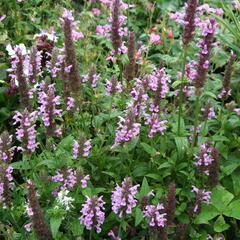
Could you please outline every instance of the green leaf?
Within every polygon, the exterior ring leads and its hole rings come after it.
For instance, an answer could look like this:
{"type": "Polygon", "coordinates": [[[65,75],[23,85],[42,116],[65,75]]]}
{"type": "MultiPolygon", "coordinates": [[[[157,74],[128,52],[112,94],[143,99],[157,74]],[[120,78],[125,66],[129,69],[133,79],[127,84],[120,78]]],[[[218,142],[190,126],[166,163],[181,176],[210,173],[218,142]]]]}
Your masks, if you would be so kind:
{"type": "Polygon", "coordinates": [[[11,163],[11,165],[13,168],[14,169],[24,170],[28,170],[32,168],[30,165],[31,164],[27,161],[21,161],[17,162],[11,163]]]}
{"type": "Polygon", "coordinates": [[[215,94],[209,91],[205,91],[202,96],[205,96],[210,97],[216,99],[217,97],[215,94]]]}
{"type": "Polygon", "coordinates": [[[211,201],[214,207],[215,206],[221,214],[222,213],[223,213],[228,205],[234,197],[234,195],[221,186],[217,186],[219,187],[214,188],[211,195],[211,201]]]}
{"type": "Polygon", "coordinates": [[[135,215],[135,227],[136,227],[142,222],[143,218],[143,212],[138,208],[136,208],[135,215]]]}
{"type": "Polygon", "coordinates": [[[58,146],[59,147],[61,147],[65,149],[72,148],[72,144],[74,139],[73,136],[70,135],[68,136],[61,140],[61,141],[58,146]]]}
{"type": "Polygon", "coordinates": [[[124,145],[124,148],[125,152],[129,152],[135,148],[139,140],[139,137],[137,137],[133,139],[129,142],[124,145]]]}
{"type": "Polygon", "coordinates": [[[209,204],[202,204],[202,206],[200,214],[196,217],[195,222],[195,224],[208,224],[208,221],[214,218],[218,215],[219,215],[219,211],[211,204],[207,205],[209,204]]]}
{"type": "Polygon", "coordinates": [[[223,214],[229,217],[232,217],[240,220],[240,200],[235,200],[237,201],[234,201],[231,203],[230,204],[224,212],[223,214]]]}
{"type": "Polygon", "coordinates": [[[155,156],[156,154],[156,150],[148,144],[147,143],[143,143],[143,141],[140,145],[142,146],[144,150],[152,156],[155,156]]]}
{"type": "Polygon", "coordinates": [[[140,197],[141,197],[148,194],[150,192],[150,188],[147,180],[144,176],[142,184],[140,191],[140,195],[139,193],[140,197]]]}
{"type": "Polygon", "coordinates": [[[231,226],[227,224],[226,223],[224,218],[221,214],[215,222],[214,225],[214,231],[217,232],[222,232],[226,230],[231,226]]]}
{"type": "Polygon", "coordinates": [[[148,177],[158,181],[161,181],[162,180],[162,176],[161,175],[152,173],[153,174],[147,174],[146,177],[148,177]]]}
{"type": "Polygon", "coordinates": [[[50,218],[50,226],[53,236],[54,240],[57,236],[57,234],[60,226],[63,219],[63,217],[61,216],[54,216],[50,218]]]}
{"type": "Polygon", "coordinates": [[[189,146],[189,142],[187,138],[188,137],[175,137],[175,139],[174,137],[177,148],[179,154],[182,155],[184,154],[189,146]]]}
{"type": "Polygon", "coordinates": [[[77,236],[81,236],[83,233],[84,229],[84,225],[80,224],[80,222],[77,218],[76,220],[71,220],[71,222],[69,224],[69,228],[72,232],[74,237],[77,236]]]}

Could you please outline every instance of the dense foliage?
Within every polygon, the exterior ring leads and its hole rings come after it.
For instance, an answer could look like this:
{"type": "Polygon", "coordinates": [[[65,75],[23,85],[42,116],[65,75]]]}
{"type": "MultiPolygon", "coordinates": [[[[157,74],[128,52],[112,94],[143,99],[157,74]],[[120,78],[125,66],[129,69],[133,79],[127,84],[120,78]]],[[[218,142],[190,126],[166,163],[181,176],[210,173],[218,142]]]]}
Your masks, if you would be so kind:
{"type": "Polygon", "coordinates": [[[187,1],[165,0],[150,1],[142,0],[97,0],[81,1],[67,0],[61,1],[47,0],[9,0],[1,3],[0,24],[0,195],[1,210],[0,231],[1,239],[62,239],[161,240],[208,240],[240,240],[240,99],[240,60],[240,4],[239,0],[191,0],[187,1]]]}

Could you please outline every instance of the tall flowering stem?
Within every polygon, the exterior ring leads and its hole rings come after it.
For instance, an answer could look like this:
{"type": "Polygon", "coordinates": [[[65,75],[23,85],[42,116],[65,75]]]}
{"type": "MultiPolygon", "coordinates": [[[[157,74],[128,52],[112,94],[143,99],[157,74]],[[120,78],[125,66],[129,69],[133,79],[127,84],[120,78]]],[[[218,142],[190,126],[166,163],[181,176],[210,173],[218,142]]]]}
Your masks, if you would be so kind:
{"type": "Polygon", "coordinates": [[[71,93],[79,93],[77,92],[81,90],[81,80],[79,71],[79,67],[77,62],[76,51],[74,45],[73,30],[74,24],[75,26],[74,18],[71,11],[64,9],[63,11],[63,15],[61,19],[63,24],[64,36],[65,53],[65,57],[66,67],[69,67],[70,70],[69,70],[67,75],[68,81],[69,86],[71,93]]]}
{"type": "Polygon", "coordinates": [[[195,112],[194,131],[192,145],[196,147],[197,141],[197,128],[199,119],[200,105],[201,88],[203,88],[205,84],[210,63],[209,61],[212,47],[214,46],[213,39],[217,25],[216,20],[212,18],[211,19],[207,19],[202,23],[201,27],[203,38],[199,40],[197,46],[200,47],[200,51],[198,55],[199,59],[197,65],[197,72],[195,77],[193,81],[195,85],[196,89],[196,103],[195,112]]]}
{"type": "Polygon", "coordinates": [[[134,79],[136,70],[136,61],[135,56],[136,52],[135,45],[135,34],[134,32],[130,32],[129,36],[128,47],[128,56],[129,62],[125,69],[125,77],[127,81],[128,85],[130,81],[134,79]]]}
{"type": "Polygon", "coordinates": [[[183,47],[184,51],[183,55],[182,68],[181,82],[180,91],[179,108],[178,119],[178,134],[180,137],[181,125],[182,108],[183,100],[183,95],[184,81],[186,62],[187,58],[187,54],[188,46],[190,42],[193,38],[196,25],[196,16],[198,0],[189,0],[187,4],[187,6],[184,19],[184,24],[183,41],[183,47]]]}
{"type": "Polygon", "coordinates": [[[181,127],[181,121],[182,111],[183,99],[183,95],[184,81],[185,71],[187,56],[187,48],[184,48],[184,52],[182,65],[181,80],[180,93],[179,104],[178,121],[178,134],[180,137],[181,127]]]}
{"type": "Polygon", "coordinates": [[[28,193],[29,209],[31,213],[32,225],[35,232],[38,237],[39,240],[52,240],[53,238],[50,230],[46,222],[45,221],[43,214],[41,210],[37,195],[37,192],[36,192],[34,183],[31,181],[29,179],[27,183],[28,187],[28,193]]]}
{"type": "Polygon", "coordinates": [[[13,61],[17,61],[16,68],[16,76],[18,80],[19,86],[20,101],[22,108],[26,108],[30,110],[31,110],[32,106],[32,104],[29,97],[29,92],[28,83],[26,78],[24,74],[24,65],[23,67],[24,61],[24,57],[22,52],[19,47],[16,51],[16,60],[13,61]]]}
{"type": "Polygon", "coordinates": [[[228,64],[226,68],[224,77],[223,82],[223,87],[219,96],[221,99],[225,100],[227,99],[230,94],[231,96],[231,87],[230,89],[231,78],[233,70],[233,65],[236,58],[236,55],[232,53],[231,54],[228,64]]]}
{"type": "Polygon", "coordinates": [[[114,50],[116,55],[117,55],[121,46],[122,41],[121,38],[120,33],[119,35],[120,22],[119,18],[120,14],[120,0],[115,0],[112,7],[112,28],[111,37],[114,50]]]}
{"type": "MultiPolygon", "coordinates": [[[[129,177],[127,177],[123,180],[121,188],[117,183],[115,190],[112,193],[111,199],[112,201],[112,208],[113,212],[117,214],[121,218],[125,217],[127,214],[131,214],[134,207],[136,207],[137,201],[135,197],[137,193],[137,187],[138,189],[139,185],[132,186],[132,179],[129,177]]],[[[119,238],[121,235],[121,226],[123,221],[121,221],[121,223],[119,227],[119,231],[118,236],[119,238]]]]}

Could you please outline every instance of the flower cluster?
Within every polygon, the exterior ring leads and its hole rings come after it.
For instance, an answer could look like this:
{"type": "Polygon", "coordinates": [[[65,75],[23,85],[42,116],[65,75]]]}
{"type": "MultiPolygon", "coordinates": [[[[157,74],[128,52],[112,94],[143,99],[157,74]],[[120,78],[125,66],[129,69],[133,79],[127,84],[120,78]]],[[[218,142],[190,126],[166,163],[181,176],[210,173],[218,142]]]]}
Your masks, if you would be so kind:
{"type": "Polygon", "coordinates": [[[112,238],[114,240],[123,240],[121,238],[117,236],[117,232],[116,234],[112,229],[108,234],[108,236],[112,238]]]}
{"type": "Polygon", "coordinates": [[[20,96],[20,101],[22,108],[26,108],[31,109],[31,103],[29,95],[29,86],[28,88],[29,78],[32,67],[29,61],[29,56],[27,55],[28,53],[24,44],[19,44],[21,45],[17,45],[13,48],[12,49],[11,45],[7,45],[6,49],[8,52],[11,58],[11,68],[6,71],[10,72],[9,76],[11,79],[11,86],[14,88],[18,88],[20,96]]]}
{"type": "Polygon", "coordinates": [[[201,172],[207,174],[205,175],[209,175],[209,168],[211,164],[212,164],[214,160],[212,154],[213,150],[214,149],[210,147],[210,143],[205,143],[200,146],[200,151],[198,155],[195,155],[195,159],[198,161],[195,164],[201,172]]]}
{"type": "Polygon", "coordinates": [[[121,117],[119,117],[120,121],[118,123],[118,127],[116,130],[116,135],[114,145],[111,147],[113,148],[119,145],[129,141],[135,138],[139,135],[140,131],[140,128],[141,124],[136,122],[136,116],[133,109],[129,109],[129,110],[127,113],[125,118],[121,117]]]}
{"type": "Polygon", "coordinates": [[[75,200],[71,197],[68,197],[69,191],[67,190],[63,190],[59,191],[56,199],[57,203],[61,206],[65,208],[64,209],[67,211],[69,210],[73,207],[72,202],[75,200]]]}
{"type": "Polygon", "coordinates": [[[61,130],[59,127],[57,130],[54,116],[62,117],[62,109],[57,109],[57,106],[61,104],[60,101],[60,96],[55,96],[55,89],[54,84],[48,84],[44,82],[42,82],[40,86],[40,89],[38,99],[38,103],[40,104],[39,111],[41,117],[43,121],[44,125],[47,129],[46,133],[51,136],[55,134],[61,135],[61,130]]]}
{"type": "Polygon", "coordinates": [[[4,131],[0,136],[0,160],[2,160],[6,162],[11,162],[12,159],[14,155],[14,151],[16,147],[14,145],[12,148],[12,135],[9,135],[7,131],[4,131]]]}
{"type": "Polygon", "coordinates": [[[56,175],[51,177],[51,181],[60,183],[62,184],[51,193],[55,196],[57,196],[59,189],[62,190],[66,190],[73,189],[76,184],[81,183],[81,187],[84,188],[88,187],[87,186],[87,181],[90,180],[90,179],[89,175],[78,174],[78,172],[77,171],[70,168],[62,170],[58,169],[56,172],[58,173],[56,175]]]}
{"type": "Polygon", "coordinates": [[[193,81],[195,85],[198,89],[203,87],[205,83],[208,70],[210,62],[209,61],[211,49],[215,44],[213,43],[213,39],[217,25],[217,24],[214,18],[208,19],[208,17],[205,21],[201,22],[201,25],[199,25],[202,31],[203,38],[199,39],[199,41],[197,45],[200,49],[200,51],[198,55],[199,59],[197,65],[197,72],[195,77],[193,81]]]}
{"type": "Polygon", "coordinates": [[[151,227],[164,227],[165,225],[166,220],[167,222],[166,215],[168,214],[164,213],[160,213],[160,210],[163,210],[164,208],[163,204],[159,204],[156,206],[152,205],[148,205],[145,207],[144,214],[145,217],[149,217],[150,218],[149,225],[151,227]]]}
{"type": "Polygon", "coordinates": [[[92,147],[91,143],[91,139],[90,139],[86,141],[85,141],[83,137],[82,136],[79,140],[79,141],[74,140],[73,149],[73,158],[75,159],[79,157],[87,157],[89,155],[90,151],[90,150],[92,147]]]}
{"type": "Polygon", "coordinates": [[[211,192],[206,192],[205,190],[201,190],[197,188],[194,186],[192,186],[192,192],[195,192],[196,194],[196,201],[195,206],[193,211],[195,212],[193,213],[199,213],[200,211],[200,204],[203,202],[207,204],[211,204],[210,200],[211,198],[211,192]]]}
{"type": "Polygon", "coordinates": [[[7,164],[1,164],[0,175],[0,202],[3,203],[3,208],[5,208],[10,205],[11,201],[11,195],[10,193],[13,189],[13,184],[14,186],[12,174],[13,170],[14,169],[10,166],[5,165],[7,164]]]}
{"type": "Polygon", "coordinates": [[[36,128],[35,122],[38,113],[35,111],[31,113],[26,109],[25,109],[23,113],[18,112],[14,115],[13,119],[16,121],[13,124],[15,125],[19,123],[20,124],[16,131],[16,138],[20,141],[22,142],[22,146],[16,148],[19,150],[30,153],[35,151],[39,144],[36,141],[37,132],[35,128],[36,128]]]}
{"type": "Polygon", "coordinates": [[[106,95],[109,96],[112,94],[116,93],[117,92],[121,93],[122,91],[122,87],[121,83],[116,79],[118,78],[113,78],[111,81],[107,80],[106,81],[106,95]]]}
{"type": "Polygon", "coordinates": [[[97,86],[97,82],[100,77],[100,74],[98,74],[90,72],[89,74],[83,76],[82,82],[89,82],[89,83],[92,87],[96,87],[97,86]]]}
{"type": "Polygon", "coordinates": [[[145,116],[146,121],[145,124],[150,126],[150,131],[149,129],[148,137],[151,138],[155,135],[154,134],[158,132],[163,135],[165,130],[167,129],[166,123],[169,121],[165,120],[160,121],[159,117],[157,113],[152,113],[151,115],[147,114],[145,116]]]}
{"type": "Polygon", "coordinates": [[[127,177],[123,180],[121,188],[117,183],[115,190],[112,193],[111,199],[112,201],[112,209],[114,213],[118,214],[120,218],[121,218],[127,214],[131,214],[134,207],[136,207],[137,200],[136,200],[135,196],[137,193],[137,188],[140,186],[138,185],[133,186],[132,183],[132,179],[129,177],[127,177]]]}
{"type": "Polygon", "coordinates": [[[210,107],[212,106],[208,104],[203,108],[201,108],[201,110],[204,114],[204,117],[208,119],[208,120],[212,120],[211,119],[216,117],[215,110],[214,112],[214,107],[210,107]]]}
{"type": "Polygon", "coordinates": [[[105,213],[103,212],[105,208],[104,207],[105,202],[102,200],[103,196],[97,197],[99,196],[95,196],[89,197],[87,195],[87,199],[86,202],[81,206],[83,206],[81,211],[82,215],[79,219],[81,224],[85,225],[88,230],[96,229],[97,233],[100,233],[101,231],[101,226],[104,222],[105,218],[105,213]]]}
{"type": "MultiPolygon", "coordinates": [[[[169,84],[170,80],[169,76],[165,73],[165,68],[159,68],[154,70],[154,73],[148,76],[149,77],[148,81],[150,89],[155,92],[156,92],[156,97],[160,98],[161,99],[166,97],[166,95],[169,91],[168,82],[169,84]]],[[[156,99],[155,101],[157,101],[156,99]]]]}

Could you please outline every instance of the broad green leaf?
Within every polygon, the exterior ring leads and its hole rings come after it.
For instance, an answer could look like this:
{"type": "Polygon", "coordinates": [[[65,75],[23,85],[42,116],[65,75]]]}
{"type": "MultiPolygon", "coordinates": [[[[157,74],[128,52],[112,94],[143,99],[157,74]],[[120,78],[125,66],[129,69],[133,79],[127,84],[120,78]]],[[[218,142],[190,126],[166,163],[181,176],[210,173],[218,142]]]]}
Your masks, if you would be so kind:
{"type": "Polygon", "coordinates": [[[148,144],[143,142],[140,144],[142,146],[144,150],[152,156],[156,155],[156,150],[148,144]]]}
{"type": "Polygon", "coordinates": [[[225,210],[223,214],[229,217],[232,217],[240,220],[240,200],[235,200],[237,201],[234,201],[231,203],[229,205],[226,210],[225,210]]]}
{"type": "Polygon", "coordinates": [[[148,194],[150,192],[150,188],[147,180],[144,176],[140,191],[140,195],[139,193],[140,197],[141,197],[148,194]]]}
{"type": "Polygon", "coordinates": [[[130,142],[125,144],[124,148],[126,152],[128,152],[134,149],[136,146],[139,140],[139,137],[134,138],[131,142],[130,140],[130,142]]]}
{"type": "Polygon", "coordinates": [[[77,219],[73,220],[72,219],[70,223],[69,224],[69,228],[72,232],[74,237],[75,236],[81,236],[83,233],[84,229],[84,225],[80,224],[80,221],[77,219]]]}
{"type": "Polygon", "coordinates": [[[219,215],[219,211],[211,204],[207,205],[209,204],[202,204],[202,206],[200,214],[196,217],[195,222],[195,224],[208,224],[208,221],[214,218],[218,215],[219,215]]]}
{"type": "Polygon", "coordinates": [[[135,227],[136,227],[140,224],[143,219],[143,212],[138,208],[136,208],[135,215],[135,227]]]}
{"type": "Polygon", "coordinates": [[[187,137],[175,137],[175,139],[174,137],[177,148],[179,154],[182,155],[185,153],[189,145],[189,141],[188,141],[187,137]]]}
{"type": "Polygon", "coordinates": [[[161,175],[152,173],[153,174],[147,174],[146,177],[148,177],[158,181],[161,181],[162,177],[161,175]]]}
{"type": "Polygon", "coordinates": [[[74,140],[73,136],[70,135],[68,136],[61,140],[61,141],[58,146],[59,147],[61,147],[65,149],[71,148],[72,146],[73,138],[74,140]]]}
{"type": "Polygon", "coordinates": [[[57,236],[57,234],[60,226],[63,219],[63,217],[61,216],[54,216],[50,218],[50,226],[53,236],[54,240],[57,236]]]}
{"type": "Polygon", "coordinates": [[[227,224],[226,223],[224,218],[221,214],[215,222],[214,225],[214,231],[217,232],[222,232],[226,230],[231,226],[227,224]]]}
{"type": "Polygon", "coordinates": [[[231,193],[221,186],[217,186],[219,187],[214,188],[211,195],[211,199],[212,205],[218,209],[219,213],[223,213],[228,205],[234,197],[232,193],[231,193]]]}

